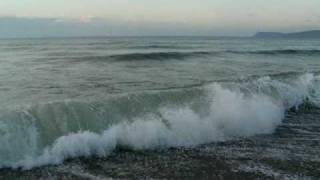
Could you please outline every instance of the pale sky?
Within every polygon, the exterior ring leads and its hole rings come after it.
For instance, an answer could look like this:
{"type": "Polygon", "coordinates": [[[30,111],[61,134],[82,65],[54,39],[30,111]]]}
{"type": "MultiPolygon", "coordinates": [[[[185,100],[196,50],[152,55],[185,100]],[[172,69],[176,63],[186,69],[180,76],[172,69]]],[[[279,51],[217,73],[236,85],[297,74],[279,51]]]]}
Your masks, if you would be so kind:
{"type": "MultiPolygon", "coordinates": [[[[111,24],[123,30],[123,34],[130,34],[130,26],[140,29],[146,27],[151,35],[154,29],[154,35],[167,33],[182,34],[186,33],[184,30],[191,34],[198,33],[201,35],[207,34],[220,35],[244,35],[252,33],[256,31],[295,31],[313,29],[320,29],[320,0],[0,0],[0,17],[15,17],[27,21],[36,21],[45,18],[54,18],[56,23],[74,23],[75,21],[90,29],[89,26],[99,25],[100,28],[112,29],[111,24]]],[[[2,27],[0,18],[0,37],[2,27]]]]}

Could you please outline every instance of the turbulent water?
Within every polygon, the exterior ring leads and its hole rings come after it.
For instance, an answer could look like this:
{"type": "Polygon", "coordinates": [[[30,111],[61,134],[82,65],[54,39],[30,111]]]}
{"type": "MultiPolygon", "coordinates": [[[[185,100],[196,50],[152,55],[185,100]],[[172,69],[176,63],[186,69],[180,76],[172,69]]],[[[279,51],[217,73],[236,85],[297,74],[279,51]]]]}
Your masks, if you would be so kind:
{"type": "MultiPolygon", "coordinates": [[[[154,150],[175,147],[194,147],[208,143],[229,141],[262,134],[273,134],[277,128],[282,126],[287,112],[296,110],[305,105],[317,108],[320,104],[320,40],[304,39],[266,39],[187,37],[135,38],[120,37],[116,38],[76,38],[0,40],[0,168],[6,167],[29,169],[45,165],[60,164],[69,158],[99,156],[104,158],[119,148],[135,150],[154,150]]],[[[315,113],[312,124],[316,127],[320,127],[319,114],[315,113]]],[[[320,138],[315,132],[315,137],[320,138]]]]}

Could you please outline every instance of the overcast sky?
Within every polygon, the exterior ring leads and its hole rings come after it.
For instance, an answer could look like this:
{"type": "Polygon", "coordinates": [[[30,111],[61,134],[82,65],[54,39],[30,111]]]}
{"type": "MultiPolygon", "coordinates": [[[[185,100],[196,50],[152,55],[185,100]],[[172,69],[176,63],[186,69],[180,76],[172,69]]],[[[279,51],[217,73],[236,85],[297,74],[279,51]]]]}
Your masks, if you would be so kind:
{"type": "Polygon", "coordinates": [[[320,0],[0,0],[0,37],[41,36],[47,36],[112,35],[236,35],[249,35],[257,31],[282,31],[286,32],[313,29],[320,29],[320,0]]]}

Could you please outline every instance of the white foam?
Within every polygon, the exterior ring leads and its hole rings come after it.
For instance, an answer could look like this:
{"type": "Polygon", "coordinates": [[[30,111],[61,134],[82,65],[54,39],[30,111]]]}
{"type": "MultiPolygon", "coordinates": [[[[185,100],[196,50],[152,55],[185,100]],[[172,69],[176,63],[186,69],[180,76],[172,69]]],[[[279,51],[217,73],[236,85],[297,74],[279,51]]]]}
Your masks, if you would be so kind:
{"type": "Polygon", "coordinates": [[[229,139],[233,137],[251,136],[257,134],[261,134],[272,133],[282,121],[287,105],[293,106],[302,103],[303,99],[308,95],[308,89],[314,76],[307,74],[299,78],[295,83],[290,85],[274,81],[269,78],[260,79],[258,82],[261,89],[264,88],[263,92],[259,90],[248,95],[238,90],[230,90],[215,83],[207,87],[210,110],[206,116],[201,115],[187,106],[178,108],[164,107],[158,111],[160,113],[149,114],[129,122],[123,122],[112,126],[101,133],[95,133],[87,131],[74,133],[58,138],[52,145],[45,148],[40,156],[34,156],[32,152],[26,157],[17,162],[12,162],[8,164],[1,164],[2,166],[21,167],[25,169],[51,164],[59,164],[69,158],[94,156],[106,156],[112,152],[116,147],[123,146],[133,149],[151,149],[173,147],[191,147],[196,145],[229,139]],[[280,98],[270,97],[271,89],[275,89],[280,98]],[[267,87],[272,87],[266,92],[267,87]]]}
{"type": "Polygon", "coordinates": [[[260,92],[260,93],[265,94],[277,100],[283,104],[285,108],[289,108],[294,107],[298,108],[298,106],[302,104],[307,99],[312,99],[311,97],[310,90],[313,89],[315,78],[313,74],[308,73],[299,77],[294,81],[286,83],[271,79],[270,77],[265,77],[261,78],[257,81],[255,85],[257,86],[260,92]]]}
{"type": "Polygon", "coordinates": [[[99,156],[106,156],[109,152],[115,148],[115,139],[114,133],[111,128],[111,130],[106,131],[101,135],[94,133],[86,131],[85,132],[73,133],[66,136],[63,136],[56,140],[54,144],[50,147],[47,147],[44,151],[41,156],[35,158],[33,157],[29,157],[17,163],[13,163],[13,168],[22,167],[25,169],[32,169],[30,168],[51,164],[58,164],[62,163],[65,159],[79,157],[86,157],[94,155],[99,156]]]}

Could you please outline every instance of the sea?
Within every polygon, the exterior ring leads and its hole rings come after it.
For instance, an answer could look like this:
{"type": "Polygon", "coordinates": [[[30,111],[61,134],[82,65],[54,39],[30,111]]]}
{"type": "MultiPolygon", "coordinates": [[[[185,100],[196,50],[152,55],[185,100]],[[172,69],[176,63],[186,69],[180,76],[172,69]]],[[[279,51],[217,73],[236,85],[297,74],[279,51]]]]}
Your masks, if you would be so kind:
{"type": "Polygon", "coordinates": [[[56,38],[0,39],[0,177],[5,178],[22,176],[28,173],[37,177],[66,177],[62,172],[72,174],[73,178],[149,178],[208,178],[211,171],[220,170],[215,175],[223,177],[233,174],[233,178],[242,178],[315,179],[320,178],[320,39],[257,38],[181,37],[81,37],[77,38],[56,38]],[[211,163],[220,161],[227,166],[214,168],[211,163]],[[151,167],[164,167],[159,169],[147,170],[151,167]],[[149,166],[141,162],[150,162],[154,166],[149,166]],[[44,173],[44,168],[52,173],[44,173]]]}

